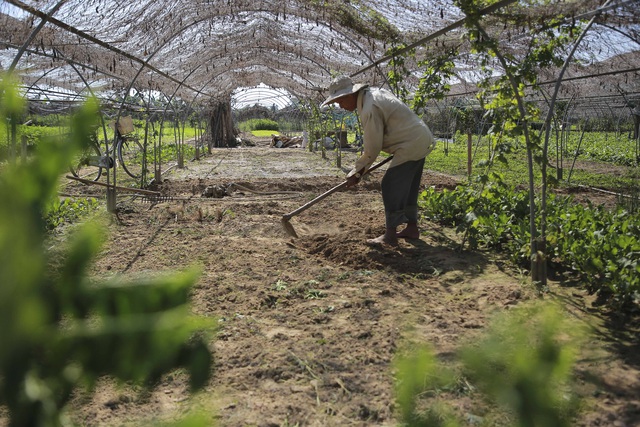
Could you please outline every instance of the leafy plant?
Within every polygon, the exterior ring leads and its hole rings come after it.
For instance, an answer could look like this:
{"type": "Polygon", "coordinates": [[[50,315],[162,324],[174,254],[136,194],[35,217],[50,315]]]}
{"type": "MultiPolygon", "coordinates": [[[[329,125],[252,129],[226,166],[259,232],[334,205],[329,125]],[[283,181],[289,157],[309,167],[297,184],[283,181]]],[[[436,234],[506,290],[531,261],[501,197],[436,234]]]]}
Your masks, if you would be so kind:
{"type": "Polygon", "coordinates": [[[279,279],[272,285],[272,289],[278,291],[282,291],[287,290],[288,283],[285,281],[281,279],[279,279]]]}
{"type": "Polygon", "coordinates": [[[640,302],[640,214],[620,209],[614,212],[607,210],[600,206],[587,208],[574,204],[567,204],[566,209],[554,216],[555,220],[549,227],[549,241],[555,257],[554,261],[580,273],[590,291],[599,293],[604,297],[613,296],[613,300],[621,305],[640,302]]]}
{"type": "MultiPolygon", "coordinates": [[[[634,149],[633,141],[626,137],[610,137],[609,134],[602,132],[590,132],[585,134],[585,140],[577,154],[591,160],[596,160],[629,166],[637,166],[639,159],[637,159],[634,149]]],[[[577,135],[571,134],[568,139],[567,150],[567,155],[574,155],[578,147],[577,135]]]]}
{"type": "MultiPolygon", "coordinates": [[[[207,335],[213,328],[213,321],[191,315],[188,305],[190,288],[198,276],[195,270],[143,280],[126,280],[122,278],[107,280],[91,279],[87,273],[92,261],[100,249],[101,229],[90,224],[83,225],[62,247],[53,252],[45,248],[47,222],[43,215],[56,194],[58,177],[64,172],[73,154],[89,141],[99,105],[91,100],[72,117],[70,135],[64,141],[52,138],[41,141],[38,153],[27,162],[11,163],[4,168],[0,180],[0,282],[0,403],[8,408],[9,426],[57,426],[63,423],[65,408],[75,388],[94,386],[97,378],[105,375],[150,386],[166,372],[182,368],[189,373],[192,390],[199,390],[208,382],[212,361],[207,335]]],[[[0,132],[17,117],[23,105],[15,85],[4,78],[0,83],[0,132]]]]}
{"type": "Polygon", "coordinates": [[[534,304],[497,317],[492,323],[485,337],[463,349],[461,355],[468,378],[486,395],[514,416],[513,425],[522,427],[545,426],[570,426],[572,417],[577,409],[577,400],[572,391],[572,371],[581,337],[579,328],[565,319],[561,311],[552,305],[534,304]]]}
{"type": "MultiPolygon", "coordinates": [[[[591,172],[585,169],[574,169],[570,177],[570,184],[578,184],[602,188],[618,192],[624,192],[638,182],[638,173],[631,168],[627,174],[611,174],[611,168],[606,166],[614,162],[610,157],[608,160],[600,159],[591,172]]],[[[462,177],[467,177],[467,135],[457,132],[454,136],[453,141],[445,146],[448,152],[444,152],[445,144],[439,143],[435,150],[431,152],[427,159],[427,167],[432,170],[462,177]]],[[[517,185],[527,185],[527,171],[526,156],[520,139],[509,138],[504,146],[508,151],[503,150],[502,155],[507,162],[494,162],[491,166],[491,171],[498,173],[507,181],[517,185]]],[[[473,135],[472,160],[474,167],[473,176],[483,173],[493,152],[497,149],[492,143],[492,139],[488,136],[482,135],[473,135]]],[[[597,144],[603,144],[604,134],[590,135],[586,134],[581,148],[586,154],[580,155],[579,159],[588,158],[586,152],[596,149],[597,144]]],[[[630,148],[622,146],[622,141],[618,143],[611,141],[609,150],[618,152],[621,156],[630,148]]],[[[573,160],[572,141],[573,137],[569,137],[569,157],[564,158],[564,168],[570,168],[573,160]]],[[[534,164],[534,176],[537,181],[541,178],[541,169],[534,164]]],[[[566,181],[560,181],[555,185],[560,186],[566,185],[566,181]]],[[[625,158],[630,159],[630,154],[624,154],[625,158]]],[[[569,174],[565,172],[564,177],[568,178],[569,174]]]]}
{"type": "MultiPolygon", "coordinates": [[[[50,127],[44,126],[18,124],[16,127],[17,133],[17,140],[21,141],[23,138],[26,142],[28,150],[34,150],[38,142],[43,136],[48,135],[52,136],[61,134],[63,127],[53,126],[50,127]]],[[[0,149],[5,150],[8,143],[8,141],[6,133],[0,133],[0,149]]]]}
{"type": "MultiPolygon", "coordinates": [[[[614,211],[607,210],[603,206],[581,205],[573,202],[572,197],[561,197],[550,195],[547,203],[548,226],[546,242],[551,256],[548,262],[556,270],[573,272],[584,284],[587,289],[610,299],[610,303],[622,306],[640,302],[640,213],[620,208],[614,211]]],[[[515,264],[526,268],[531,255],[527,243],[530,239],[529,228],[528,194],[504,183],[499,177],[494,175],[491,180],[481,186],[461,185],[454,190],[437,191],[429,188],[421,194],[419,202],[425,216],[448,226],[455,226],[458,233],[464,233],[471,249],[484,248],[497,249],[508,255],[515,264]]]]}
{"type": "Polygon", "coordinates": [[[430,55],[424,60],[416,61],[415,49],[408,49],[404,43],[395,45],[387,49],[386,55],[391,56],[387,78],[388,83],[393,93],[410,106],[415,112],[422,112],[430,99],[442,99],[450,89],[448,81],[452,76],[455,68],[451,58],[456,57],[456,49],[449,49],[444,53],[437,55],[430,55]],[[411,75],[419,75],[418,83],[411,97],[409,88],[402,82],[411,75]],[[407,58],[414,61],[415,65],[411,70],[406,63],[407,58]]]}
{"type": "Polygon", "coordinates": [[[320,299],[324,298],[328,295],[327,294],[321,290],[313,289],[308,289],[305,296],[305,299],[320,299]]]}
{"type": "Polygon", "coordinates": [[[85,217],[98,208],[98,201],[94,198],[66,198],[59,202],[53,202],[46,210],[44,218],[47,230],[54,230],[64,224],[72,224],[85,217]]]}
{"type": "MultiPolygon", "coordinates": [[[[578,400],[573,390],[573,365],[584,333],[565,317],[556,306],[545,304],[534,304],[504,313],[493,319],[486,333],[458,351],[459,370],[465,379],[466,389],[483,400],[487,400],[501,409],[509,420],[509,425],[523,427],[569,426],[578,408],[578,400]]],[[[396,401],[398,405],[398,416],[403,426],[411,427],[428,426],[456,427],[466,425],[438,396],[457,388],[456,380],[461,374],[454,374],[454,368],[441,365],[428,346],[421,345],[401,355],[396,362],[396,401]]],[[[483,422],[482,417],[474,416],[474,424],[483,422]]]]}
{"type": "Polygon", "coordinates": [[[396,374],[395,391],[398,408],[398,414],[403,426],[410,427],[428,426],[435,427],[454,427],[459,426],[453,415],[435,405],[431,405],[425,410],[420,410],[420,399],[427,394],[434,393],[452,383],[453,377],[451,371],[440,366],[429,346],[421,345],[398,358],[395,364],[396,374]]]}

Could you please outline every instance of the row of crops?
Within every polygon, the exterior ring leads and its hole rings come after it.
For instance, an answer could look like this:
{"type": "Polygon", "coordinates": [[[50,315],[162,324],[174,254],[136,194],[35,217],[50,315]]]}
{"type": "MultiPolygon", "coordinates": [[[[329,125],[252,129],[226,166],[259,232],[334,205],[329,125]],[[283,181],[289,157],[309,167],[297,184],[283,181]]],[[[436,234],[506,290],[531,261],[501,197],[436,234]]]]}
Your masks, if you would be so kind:
{"type": "MultiPolygon", "coordinates": [[[[611,210],[602,205],[578,204],[569,196],[551,196],[547,202],[548,227],[547,236],[548,263],[552,272],[564,280],[575,281],[593,293],[597,293],[603,300],[616,306],[629,308],[640,302],[640,209],[630,211],[621,207],[611,210]]],[[[456,189],[439,191],[428,189],[421,194],[420,202],[426,216],[431,219],[455,228],[463,235],[470,248],[496,250],[504,254],[517,266],[527,268],[531,255],[528,244],[530,240],[528,195],[526,191],[518,190],[512,185],[506,184],[496,174],[490,185],[479,186],[470,184],[459,185],[456,189]]]]}
{"type": "MultiPolygon", "coordinates": [[[[548,165],[553,171],[550,178],[560,178],[558,184],[567,185],[583,185],[630,193],[637,192],[640,185],[640,163],[635,142],[625,134],[601,132],[571,132],[557,147],[554,141],[549,151],[548,165]]],[[[508,153],[497,153],[495,147],[488,138],[481,135],[471,135],[472,174],[479,174],[485,170],[490,160],[500,155],[505,157],[506,162],[491,163],[491,169],[504,175],[506,180],[517,185],[525,185],[527,176],[524,144],[516,140],[512,142],[508,153]]],[[[437,149],[431,153],[427,161],[427,168],[454,175],[468,176],[468,135],[457,132],[452,139],[439,141],[437,149]]],[[[539,178],[541,170],[538,166],[534,171],[539,178]]]]}
{"type": "MultiPolygon", "coordinates": [[[[569,137],[549,161],[548,175],[553,185],[546,201],[546,257],[550,273],[563,280],[574,281],[610,304],[620,307],[632,308],[640,302],[640,170],[633,140],[624,135],[591,132],[587,134],[577,133],[569,137]],[[556,189],[569,188],[579,185],[618,194],[614,206],[588,201],[579,204],[572,196],[554,194],[556,189]],[[558,174],[558,167],[564,168],[564,174],[558,174]]],[[[526,159],[523,147],[516,141],[512,142],[507,150],[500,152],[481,136],[473,136],[471,150],[473,170],[469,178],[453,190],[438,190],[430,188],[422,193],[420,201],[424,214],[430,219],[455,228],[463,236],[464,244],[473,249],[490,249],[502,253],[517,266],[527,270],[532,255],[528,243],[531,239],[529,194],[526,188],[527,176],[526,159]],[[503,161],[490,161],[501,156],[503,161]]],[[[468,173],[469,140],[467,135],[458,134],[450,141],[441,141],[439,147],[427,159],[427,168],[445,173],[466,177],[468,173]]],[[[543,170],[538,166],[533,172],[539,177],[543,170]]],[[[536,197],[536,206],[542,206],[541,200],[536,197]]]]}

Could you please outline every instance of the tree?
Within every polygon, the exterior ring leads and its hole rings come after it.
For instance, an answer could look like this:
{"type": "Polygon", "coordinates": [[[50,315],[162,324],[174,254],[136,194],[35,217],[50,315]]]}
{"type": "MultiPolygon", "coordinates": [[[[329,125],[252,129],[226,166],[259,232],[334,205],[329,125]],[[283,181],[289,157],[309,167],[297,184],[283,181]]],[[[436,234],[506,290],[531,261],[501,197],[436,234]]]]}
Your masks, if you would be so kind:
{"type": "MultiPolygon", "coordinates": [[[[531,277],[533,281],[546,285],[546,256],[545,215],[547,179],[546,171],[547,159],[547,143],[542,144],[540,135],[532,131],[530,124],[538,120],[540,113],[533,102],[526,102],[525,89],[538,90],[538,77],[541,69],[562,66],[563,49],[572,41],[575,27],[580,25],[580,21],[559,19],[541,22],[531,21],[525,14],[519,16],[516,8],[509,16],[511,24],[530,25],[529,33],[537,35],[529,39],[528,45],[518,55],[501,45],[497,37],[490,35],[481,22],[480,6],[477,0],[456,0],[456,4],[465,14],[469,40],[473,49],[479,56],[481,66],[486,76],[479,86],[482,90],[478,95],[488,114],[500,117],[494,123],[493,134],[505,135],[515,138],[523,138],[526,146],[529,181],[529,193],[530,215],[529,219],[530,239],[531,277]],[[538,163],[542,170],[542,185],[541,210],[536,206],[534,164],[538,163]],[[495,78],[495,68],[490,66],[494,58],[500,66],[500,74],[495,78]],[[540,213],[540,230],[536,223],[540,213]]],[[[503,156],[497,156],[498,160],[507,161],[503,156]]],[[[550,122],[548,118],[547,128],[550,122]]]]}

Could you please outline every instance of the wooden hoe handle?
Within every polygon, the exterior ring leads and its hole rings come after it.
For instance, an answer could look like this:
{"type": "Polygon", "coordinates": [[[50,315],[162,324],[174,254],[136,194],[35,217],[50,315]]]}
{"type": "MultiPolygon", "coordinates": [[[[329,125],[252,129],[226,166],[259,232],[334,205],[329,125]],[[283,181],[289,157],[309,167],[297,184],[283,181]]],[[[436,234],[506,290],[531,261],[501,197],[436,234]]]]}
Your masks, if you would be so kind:
{"type": "MultiPolygon", "coordinates": [[[[347,181],[344,182],[334,187],[310,201],[293,211],[287,214],[283,215],[283,220],[288,221],[292,217],[298,214],[312,206],[330,195],[343,188],[347,186],[347,181]]],[[[365,172],[363,176],[392,160],[393,156],[390,156],[374,165],[365,172]]]]}

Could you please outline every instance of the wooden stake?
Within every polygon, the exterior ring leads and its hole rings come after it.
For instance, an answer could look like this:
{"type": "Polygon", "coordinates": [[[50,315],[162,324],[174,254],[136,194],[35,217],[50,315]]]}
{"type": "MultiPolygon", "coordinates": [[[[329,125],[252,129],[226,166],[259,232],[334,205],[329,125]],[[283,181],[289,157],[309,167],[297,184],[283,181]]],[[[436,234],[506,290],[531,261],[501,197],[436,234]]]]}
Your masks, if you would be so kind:
{"type": "Polygon", "coordinates": [[[467,137],[467,171],[469,179],[471,177],[472,169],[472,136],[471,132],[468,132],[467,137]]]}

